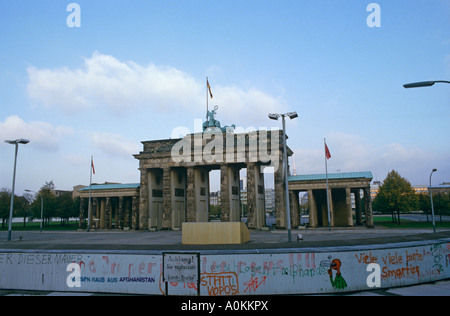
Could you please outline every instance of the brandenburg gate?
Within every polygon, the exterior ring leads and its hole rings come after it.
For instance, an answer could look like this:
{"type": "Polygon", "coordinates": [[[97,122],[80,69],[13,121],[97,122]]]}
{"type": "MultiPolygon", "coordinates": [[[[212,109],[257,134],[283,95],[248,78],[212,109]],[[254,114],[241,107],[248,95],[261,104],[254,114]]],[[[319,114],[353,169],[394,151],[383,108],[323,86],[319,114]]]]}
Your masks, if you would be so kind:
{"type": "MultiPolygon", "coordinates": [[[[221,222],[240,222],[240,194],[239,171],[243,168],[247,168],[247,194],[248,216],[247,224],[249,229],[260,229],[265,226],[264,175],[263,169],[269,167],[274,173],[276,227],[285,228],[285,202],[284,183],[285,179],[283,169],[283,132],[279,130],[268,131],[264,130],[245,133],[234,133],[234,127],[221,128],[212,116],[204,125],[203,133],[187,134],[183,138],[148,141],[143,141],[143,151],[133,156],[139,160],[140,180],[139,207],[139,229],[157,230],[162,229],[181,229],[182,222],[209,222],[209,199],[210,189],[209,174],[211,170],[220,170],[221,222]]],[[[288,147],[288,156],[293,154],[288,147]]]]}

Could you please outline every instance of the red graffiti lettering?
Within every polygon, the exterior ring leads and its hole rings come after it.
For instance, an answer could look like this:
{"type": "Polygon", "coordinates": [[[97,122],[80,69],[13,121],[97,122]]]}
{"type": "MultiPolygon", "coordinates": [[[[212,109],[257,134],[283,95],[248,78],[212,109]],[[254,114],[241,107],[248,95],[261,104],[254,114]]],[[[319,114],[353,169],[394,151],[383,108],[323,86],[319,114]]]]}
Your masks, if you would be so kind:
{"type": "Polygon", "coordinates": [[[259,281],[258,277],[254,277],[252,276],[250,280],[247,282],[243,284],[247,286],[246,289],[245,288],[244,293],[248,291],[251,292],[251,291],[256,292],[257,289],[263,284],[265,284],[266,276],[262,277],[260,281],[259,281]]]}

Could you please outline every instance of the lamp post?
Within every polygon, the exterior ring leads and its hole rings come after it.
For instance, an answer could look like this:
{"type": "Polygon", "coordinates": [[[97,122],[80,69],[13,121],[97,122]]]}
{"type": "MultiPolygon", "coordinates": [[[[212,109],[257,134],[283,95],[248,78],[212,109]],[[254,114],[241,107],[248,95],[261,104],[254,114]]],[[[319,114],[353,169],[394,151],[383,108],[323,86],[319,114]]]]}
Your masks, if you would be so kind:
{"type": "Polygon", "coordinates": [[[14,140],[5,140],[6,143],[15,145],[15,156],[13,174],[12,190],[11,197],[10,212],[9,216],[8,231],[8,241],[12,240],[11,239],[12,225],[13,210],[14,202],[15,178],[16,172],[16,168],[18,149],[18,144],[25,144],[29,143],[29,140],[23,139],[18,139],[14,140]]]}
{"type": "Polygon", "coordinates": [[[436,83],[446,83],[450,84],[450,81],[445,81],[439,80],[441,81],[430,81],[418,82],[406,84],[403,85],[404,88],[410,88],[427,87],[432,86],[436,83]]]}
{"type": "MultiPolygon", "coordinates": [[[[450,81],[439,80],[437,81],[428,81],[418,82],[406,84],[403,85],[404,88],[410,88],[427,87],[432,86],[436,83],[445,83],[450,84],[450,81]]],[[[432,194],[431,185],[431,178],[433,173],[437,171],[437,170],[435,167],[430,174],[429,183],[429,187],[431,203],[432,215],[433,231],[435,234],[436,230],[435,225],[434,210],[432,194]]]]}
{"type": "Polygon", "coordinates": [[[434,210],[432,194],[431,185],[431,178],[433,173],[437,171],[437,170],[438,169],[434,168],[431,173],[430,175],[429,182],[429,189],[431,201],[432,219],[433,228],[433,232],[436,233],[435,223],[434,210]]]}
{"type": "Polygon", "coordinates": [[[288,184],[288,164],[287,155],[286,136],[285,117],[288,116],[291,120],[297,118],[298,114],[295,112],[290,112],[283,114],[268,114],[269,118],[273,120],[277,120],[280,116],[282,117],[283,135],[284,164],[285,182],[286,207],[286,214],[288,234],[288,242],[292,242],[291,230],[290,207],[289,195],[288,184]]]}
{"type": "Polygon", "coordinates": [[[40,233],[42,233],[43,225],[43,196],[37,192],[30,190],[26,190],[24,191],[34,193],[39,195],[41,199],[41,216],[40,229],[40,233]]]}

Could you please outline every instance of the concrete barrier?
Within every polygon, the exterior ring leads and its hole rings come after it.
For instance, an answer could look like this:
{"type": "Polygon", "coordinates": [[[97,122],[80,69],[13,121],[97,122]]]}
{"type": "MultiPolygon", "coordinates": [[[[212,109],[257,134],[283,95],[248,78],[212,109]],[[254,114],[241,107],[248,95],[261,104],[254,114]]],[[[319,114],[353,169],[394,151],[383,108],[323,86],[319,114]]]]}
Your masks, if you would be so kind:
{"type": "Polygon", "coordinates": [[[218,244],[216,245],[225,244],[242,244],[250,241],[250,234],[245,224],[241,222],[203,222],[205,223],[198,222],[194,223],[182,223],[182,243],[188,245],[205,245],[218,244]]]}
{"type": "MultiPolygon", "coordinates": [[[[450,278],[450,238],[439,240],[368,246],[298,249],[218,250],[209,250],[197,251],[199,258],[199,282],[195,284],[186,284],[174,282],[165,283],[163,279],[163,251],[107,251],[95,250],[87,251],[27,250],[0,250],[0,289],[53,291],[67,291],[166,295],[197,295],[199,286],[201,296],[234,295],[255,295],[333,293],[395,287],[436,281],[450,278]]],[[[185,251],[177,250],[181,255],[185,251]]]]}

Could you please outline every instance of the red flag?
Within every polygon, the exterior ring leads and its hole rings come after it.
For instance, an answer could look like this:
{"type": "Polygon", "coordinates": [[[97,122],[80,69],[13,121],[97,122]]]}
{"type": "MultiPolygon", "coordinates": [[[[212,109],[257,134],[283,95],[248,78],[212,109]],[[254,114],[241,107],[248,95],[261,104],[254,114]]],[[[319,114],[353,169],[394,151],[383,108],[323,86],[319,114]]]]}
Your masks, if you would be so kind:
{"type": "Polygon", "coordinates": [[[331,157],[331,155],[326,143],[325,144],[325,154],[327,159],[330,159],[331,157]]]}
{"type": "Polygon", "coordinates": [[[208,88],[211,99],[213,98],[213,95],[211,91],[211,87],[210,87],[208,79],[207,80],[207,88],[208,88]]]}
{"type": "Polygon", "coordinates": [[[91,163],[93,174],[95,174],[95,170],[93,162],[93,159],[91,159],[91,163]]]}

